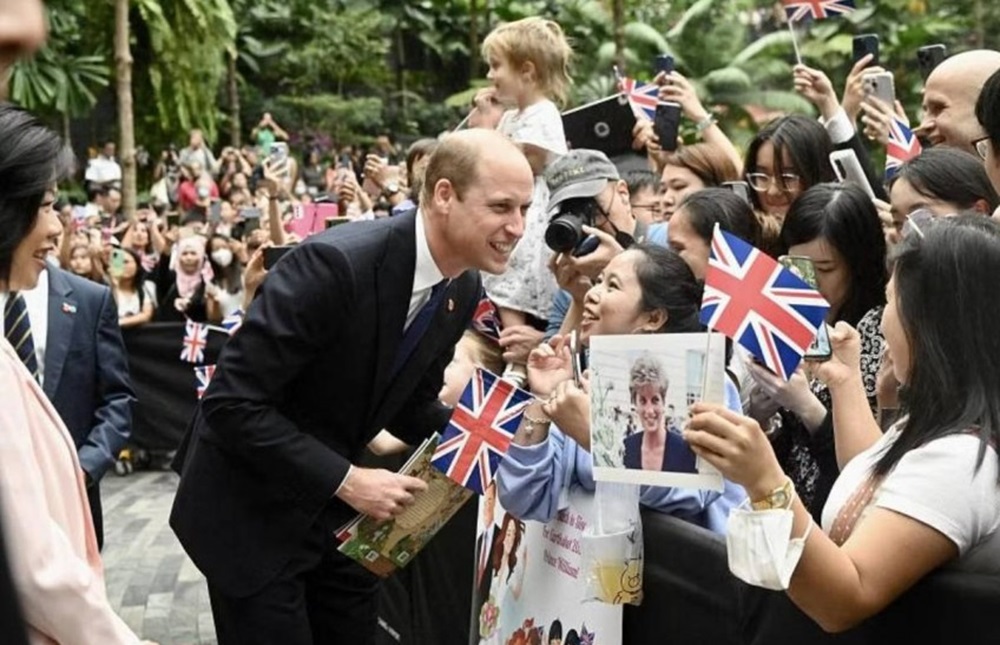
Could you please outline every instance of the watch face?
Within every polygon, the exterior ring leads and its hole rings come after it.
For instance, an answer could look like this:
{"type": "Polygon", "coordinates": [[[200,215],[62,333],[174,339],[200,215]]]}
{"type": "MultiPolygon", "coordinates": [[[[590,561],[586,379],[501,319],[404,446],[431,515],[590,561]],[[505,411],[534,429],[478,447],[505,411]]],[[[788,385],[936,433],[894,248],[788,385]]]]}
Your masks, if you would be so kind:
{"type": "Polygon", "coordinates": [[[789,501],[789,494],[784,490],[777,490],[772,495],[771,502],[772,508],[783,508],[787,506],[789,501]]]}

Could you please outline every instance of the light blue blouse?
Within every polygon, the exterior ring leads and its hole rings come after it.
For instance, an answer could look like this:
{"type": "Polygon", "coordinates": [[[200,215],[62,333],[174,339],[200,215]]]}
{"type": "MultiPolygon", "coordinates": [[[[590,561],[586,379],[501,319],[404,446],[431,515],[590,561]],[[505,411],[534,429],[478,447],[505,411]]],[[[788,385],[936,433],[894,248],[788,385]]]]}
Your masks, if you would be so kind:
{"type": "MultiPolygon", "coordinates": [[[[520,519],[549,523],[559,510],[563,491],[576,484],[589,492],[595,490],[592,456],[572,439],[553,426],[546,441],[529,447],[512,444],[498,471],[497,482],[498,497],[504,509],[520,519]]],[[[742,487],[725,479],[723,491],[682,488],[642,486],[640,503],[648,507],[683,519],[719,534],[724,534],[730,510],[746,500],[746,493],[742,487]]],[[[727,408],[742,414],[738,389],[726,378],[725,401],[727,408]]]]}

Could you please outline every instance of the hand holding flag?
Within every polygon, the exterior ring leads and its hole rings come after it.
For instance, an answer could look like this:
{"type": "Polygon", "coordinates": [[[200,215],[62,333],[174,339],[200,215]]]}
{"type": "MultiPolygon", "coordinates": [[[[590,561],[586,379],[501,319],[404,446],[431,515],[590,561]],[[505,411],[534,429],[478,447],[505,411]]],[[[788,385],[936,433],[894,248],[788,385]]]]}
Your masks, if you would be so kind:
{"type": "Polygon", "coordinates": [[[737,237],[723,231],[717,224],[712,240],[709,268],[706,273],[701,318],[702,323],[736,341],[758,358],[773,372],[786,380],[793,374],[824,322],[829,305],[817,291],[769,256],[737,237]]]}

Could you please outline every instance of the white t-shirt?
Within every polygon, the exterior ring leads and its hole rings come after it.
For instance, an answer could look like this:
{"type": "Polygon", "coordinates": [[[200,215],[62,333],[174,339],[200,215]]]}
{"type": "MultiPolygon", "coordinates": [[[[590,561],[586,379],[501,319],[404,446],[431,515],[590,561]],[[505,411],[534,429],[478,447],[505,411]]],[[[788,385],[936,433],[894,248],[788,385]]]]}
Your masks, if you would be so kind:
{"type": "Polygon", "coordinates": [[[138,292],[127,293],[119,291],[116,295],[116,303],[120,319],[141,313],[145,303],[149,303],[156,307],[156,288],[153,282],[146,280],[142,284],[143,294],[142,306],[141,306],[138,292]]]}
{"type": "MultiPolygon", "coordinates": [[[[908,452],[885,478],[874,494],[872,501],[857,521],[859,525],[874,506],[885,508],[919,521],[942,533],[956,545],[959,551],[959,558],[949,564],[949,568],[987,574],[1000,574],[1000,488],[998,482],[998,457],[995,449],[987,448],[981,468],[975,470],[981,442],[977,435],[957,434],[934,440],[923,446],[908,452]]],[[[823,511],[823,530],[828,533],[842,507],[865,480],[885,449],[899,437],[901,424],[897,424],[870,448],[853,458],[846,466],[834,484],[823,511]]]]}
{"type": "MultiPolygon", "coordinates": [[[[529,313],[543,320],[547,319],[558,286],[548,264],[551,253],[544,241],[544,233],[548,223],[549,190],[543,176],[536,176],[531,205],[526,215],[524,234],[512,254],[506,271],[499,276],[483,275],[483,284],[489,297],[499,306],[529,313]]],[[[549,151],[547,163],[568,151],[560,112],[551,100],[543,100],[522,110],[507,110],[496,129],[516,143],[530,145],[549,151]]]]}

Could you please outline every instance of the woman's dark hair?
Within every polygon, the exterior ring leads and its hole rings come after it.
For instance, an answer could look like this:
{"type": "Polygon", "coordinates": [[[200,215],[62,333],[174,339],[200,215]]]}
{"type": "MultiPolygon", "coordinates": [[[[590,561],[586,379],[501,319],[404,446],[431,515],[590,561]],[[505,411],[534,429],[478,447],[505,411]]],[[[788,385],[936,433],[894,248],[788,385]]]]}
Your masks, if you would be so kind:
{"type": "Polygon", "coordinates": [[[72,154],[58,135],[43,125],[26,111],[8,104],[0,104],[0,160],[0,283],[9,281],[15,249],[36,225],[39,210],[46,192],[71,173],[73,166],[72,154]]]}
{"type": "Polygon", "coordinates": [[[844,321],[855,326],[868,311],[885,303],[885,289],[888,279],[886,265],[886,245],[881,222],[873,202],[860,187],[848,184],[826,183],[811,187],[793,201],[783,222],[780,237],[785,253],[792,246],[822,238],[839,253],[851,274],[851,282],[848,294],[839,311],[834,312],[836,321],[844,321]]]}
{"type": "Polygon", "coordinates": [[[702,288],[687,264],[677,253],[664,247],[647,243],[642,243],[631,246],[628,250],[638,252],[642,257],[635,262],[635,271],[642,294],[641,299],[641,307],[643,311],[664,310],[667,315],[667,322],[655,333],[667,333],[698,332],[704,329],[699,320],[702,292],[702,288]]]}
{"type": "MultiPolygon", "coordinates": [[[[124,248],[120,249],[132,257],[136,266],[136,271],[132,281],[132,287],[138,296],[140,311],[144,305],[145,296],[144,283],[146,279],[146,272],[142,264],[141,258],[137,252],[132,249],[124,248]]],[[[122,278],[119,278],[119,283],[121,282],[122,278]]]]}
{"type": "Polygon", "coordinates": [[[706,188],[690,194],[678,205],[678,211],[684,210],[693,229],[705,242],[710,244],[716,223],[723,230],[736,236],[759,248],[766,248],[761,227],[748,203],[727,188],[706,188]]]}
{"type": "Polygon", "coordinates": [[[1000,205],[1000,197],[992,185],[981,160],[973,154],[954,148],[938,146],[927,150],[903,164],[889,183],[890,187],[901,179],[905,179],[917,193],[927,198],[945,201],[957,205],[959,210],[972,209],[978,201],[983,200],[989,205],[988,215],[1000,205]]]}
{"type": "Polygon", "coordinates": [[[503,563],[505,535],[509,525],[513,525],[515,529],[514,536],[514,540],[508,557],[509,561],[508,580],[513,573],[518,561],[517,554],[525,529],[525,525],[523,521],[516,518],[509,513],[505,513],[500,525],[500,531],[495,541],[491,559],[494,571],[499,572],[503,563]]]}
{"type": "Polygon", "coordinates": [[[552,623],[548,631],[547,640],[550,641],[553,639],[557,639],[562,640],[563,636],[562,625],[561,621],[559,619],[555,619],[552,623]]]}
{"type": "Polygon", "coordinates": [[[718,186],[727,181],[734,181],[739,179],[739,173],[734,163],[721,147],[703,142],[683,146],[674,151],[665,153],[661,158],[660,168],[668,166],[677,166],[686,168],[698,177],[706,187],[718,186]]]}
{"type": "Polygon", "coordinates": [[[910,368],[901,399],[907,418],[901,435],[880,457],[874,468],[875,475],[886,475],[907,452],[943,436],[958,433],[974,432],[983,441],[975,468],[982,466],[987,444],[1000,446],[1000,336],[992,331],[1000,315],[1000,300],[996,296],[996,279],[1000,272],[1000,224],[988,218],[967,215],[939,220],[925,230],[924,237],[909,235],[896,247],[894,258],[895,290],[898,316],[909,346],[910,368]]]}
{"type": "MultiPolygon", "coordinates": [[[[803,191],[817,184],[836,180],[833,169],[829,161],[829,155],[833,148],[829,135],[824,127],[814,119],[803,115],[790,115],[773,120],[758,132],[751,142],[747,150],[744,168],[746,174],[758,172],[757,158],[762,145],[770,140],[774,148],[774,165],[773,172],[777,175],[789,173],[799,175],[803,191]],[[786,152],[791,162],[790,168],[783,165],[786,152]]],[[[762,209],[757,191],[751,191],[751,197],[755,208],[762,209]]]]}
{"type": "Polygon", "coordinates": [[[242,277],[242,268],[238,259],[234,254],[231,262],[227,267],[223,267],[216,262],[212,257],[212,242],[217,239],[224,241],[229,249],[230,238],[220,234],[214,234],[206,241],[206,246],[205,253],[214,275],[213,282],[222,287],[230,294],[236,294],[243,288],[242,277]]]}
{"type": "Polygon", "coordinates": [[[989,78],[984,85],[977,100],[975,111],[976,117],[985,132],[989,136],[995,157],[1000,155],[1000,70],[996,70],[989,78]]]}

